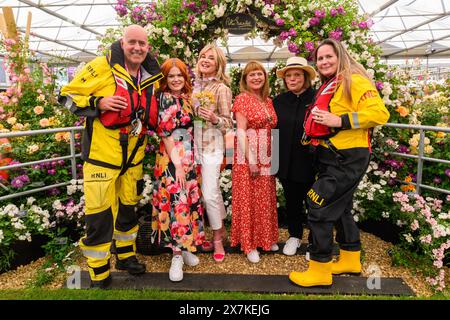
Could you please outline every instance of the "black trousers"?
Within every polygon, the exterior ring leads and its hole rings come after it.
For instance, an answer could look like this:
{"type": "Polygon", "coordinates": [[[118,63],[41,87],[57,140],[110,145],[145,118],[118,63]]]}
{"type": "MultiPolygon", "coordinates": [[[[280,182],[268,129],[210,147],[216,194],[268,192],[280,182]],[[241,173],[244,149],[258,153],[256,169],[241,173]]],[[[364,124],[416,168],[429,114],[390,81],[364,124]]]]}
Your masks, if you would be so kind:
{"type": "Polygon", "coordinates": [[[307,191],[311,188],[312,182],[298,182],[287,179],[280,179],[281,184],[282,184],[286,201],[286,207],[288,230],[290,237],[294,237],[302,239],[303,231],[303,225],[306,223],[307,219],[305,208],[306,197],[307,191]]]}
{"type": "Polygon", "coordinates": [[[335,152],[326,148],[319,146],[316,151],[317,168],[319,173],[317,179],[307,194],[308,214],[308,222],[312,235],[310,250],[310,254],[311,260],[322,262],[328,262],[332,260],[333,233],[333,228],[335,225],[337,231],[336,240],[342,249],[350,251],[359,251],[361,247],[359,230],[354,220],[351,212],[353,204],[353,194],[359,183],[366,171],[370,157],[370,151],[366,148],[358,148],[339,150],[339,158],[335,152]]]}

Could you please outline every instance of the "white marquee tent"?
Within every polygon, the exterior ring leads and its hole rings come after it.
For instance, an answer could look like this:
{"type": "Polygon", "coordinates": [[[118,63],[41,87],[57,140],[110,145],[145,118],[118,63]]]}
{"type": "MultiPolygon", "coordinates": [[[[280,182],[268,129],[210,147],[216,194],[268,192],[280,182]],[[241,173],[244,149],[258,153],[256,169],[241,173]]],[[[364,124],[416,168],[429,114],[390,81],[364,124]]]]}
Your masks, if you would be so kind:
{"type": "MultiPolygon", "coordinates": [[[[97,54],[98,38],[102,36],[107,28],[120,26],[114,8],[116,0],[0,0],[0,7],[7,6],[12,7],[19,31],[24,32],[26,27],[28,11],[32,13],[30,48],[45,57],[64,56],[69,61],[76,62],[90,59],[97,54]]],[[[389,59],[402,59],[406,57],[450,57],[450,0],[357,0],[361,13],[369,13],[375,23],[371,31],[374,39],[382,48],[384,58],[389,59]]],[[[246,39],[241,36],[230,36],[225,49],[231,62],[245,61],[249,56],[265,61],[271,61],[286,57],[290,55],[286,47],[278,48],[273,45],[272,41],[266,42],[260,39],[246,39]]]]}

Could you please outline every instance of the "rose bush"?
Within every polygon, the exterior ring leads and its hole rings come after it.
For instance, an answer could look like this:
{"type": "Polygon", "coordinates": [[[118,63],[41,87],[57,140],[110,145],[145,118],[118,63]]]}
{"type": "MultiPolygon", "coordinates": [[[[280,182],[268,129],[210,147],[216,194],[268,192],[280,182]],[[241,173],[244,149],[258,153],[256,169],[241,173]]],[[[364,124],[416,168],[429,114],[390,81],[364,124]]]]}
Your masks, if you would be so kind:
{"type": "MultiPolygon", "coordinates": [[[[24,46],[23,40],[19,37],[18,39],[4,39],[0,47],[4,55],[5,68],[11,80],[11,84],[5,92],[0,93],[0,129],[2,133],[72,126],[80,123],[78,118],[57,104],[55,91],[56,87],[55,82],[56,76],[53,69],[49,68],[46,64],[35,61],[33,56],[24,46]]],[[[0,158],[10,158],[9,164],[21,163],[57,157],[70,154],[70,136],[68,131],[56,133],[11,138],[0,141],[0,158]]],[[[27,167],[8,170],[7,175],[1,175],[0,179],[3,186],[0,190],[0,196],[27,190],[42,186],[70,180],[71,176],[70,161],[59,160],[27,167]]],[[[47,195],[53,195],[62,191],[56,189],[48,190],[47,195]]],[[[75,139],[79,141],[81,133],[76,133],[75,139]]],[[[77,153],[80,143],[77,141],[77,153]]]]}

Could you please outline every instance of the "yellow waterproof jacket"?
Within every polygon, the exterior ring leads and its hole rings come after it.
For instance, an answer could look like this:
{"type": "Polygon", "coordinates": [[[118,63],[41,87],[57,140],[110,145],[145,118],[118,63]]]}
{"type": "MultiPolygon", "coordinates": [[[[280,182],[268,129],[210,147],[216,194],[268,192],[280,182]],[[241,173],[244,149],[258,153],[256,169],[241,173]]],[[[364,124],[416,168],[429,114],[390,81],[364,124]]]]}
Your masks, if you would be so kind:
{"type": "MultiPolygon", "coordinates": [[[[140,94],[146,88],[150,91],[152,85],[157,86],[158,80],[162,78],[157,61],[148,56],[141,66],[141,81],[136,85],[124,67],[124,55],[119,43],[117,42],[112,45],[109,53],[105,56],[95,58],[85,66],[72,81],[61,89],[59,101],[77,115],[85,116],[85,131],[83,135],[82,150],[82,159],[93,164],[118,169],[122,166],[122,148],[119,141],[120,129],[109,129],[104,127],[98,118],[99,112],[98,103],[102,97],[112,96],[116,91],[116,84],[113,74],[119,77],[140,94]]],[[[143,160],[147,138],[137,152],[131,164],[137,164],[143,160]]],[[[127,156],[129,157],[137,143],[138,137],[129,134],[127,156]]]]}
{"type": "MultiPolygon", "coordinates": [[[[329,139],[336,149],[345,149],[362,147],[369,148],[369,129],[378,125],[382,125],[388,121],[390,115],[376,89],[368,79],[358,74],[352,74],[351,93],[352,97],[351,101],[343,96],[343,87],[339,86],[330,102],[330,112],[342,117],[342,127],[338,133],[329,139]]],[[[323,146],[328,147],[324,141],[320,141],[323,146]]]]}

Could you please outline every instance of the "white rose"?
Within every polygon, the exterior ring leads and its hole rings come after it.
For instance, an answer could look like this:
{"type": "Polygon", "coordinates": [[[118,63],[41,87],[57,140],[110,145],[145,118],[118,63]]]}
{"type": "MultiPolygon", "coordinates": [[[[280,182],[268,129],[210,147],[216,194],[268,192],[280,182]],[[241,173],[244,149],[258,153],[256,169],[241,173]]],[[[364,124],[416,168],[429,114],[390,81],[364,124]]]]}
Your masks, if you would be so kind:
{"type": "Polygon", "coordinates": [[[226,6],[222,4],[220,6],[216,6],[213,8],[214,14],[217,18],[219,18],[223,16],[225,12],[226,8],[226,6]]]}
{"type": "Polygon", "coordinates": [[[393,105],[393,101],[390,100],[389,95],[385,96],[383,96],[383,102],[384,102],[386,106],[390,106],[393,105]]]}
{"type": "Polygon", "coordinates": [[[407,242],[410,243],[414,241],[414,239],[409,232],[408,234],[404,234],[404,236],[407,242]]]}
{"type": "Polygon", "coordinates": [[[77,192],[77,186],[74,186],[71,185],[67,186],[67,194],[70,195],[71,195],[77,192]]]}
{"type": "Polygon", "coordinates": [[[260,7],[264,6],[264,2],[261,0],[256,0],[254,4],[255,4],[255,7],[260,7]]]}
{"type": "MultiPolygon", "coordinates": [[[[266,5],[262,10],[262,14],[267,17],[269,17],[272,13],[272,9],[271,11],[270,6],[266,5]]],[[[250,5],[252,1],[250,0],[250,5]]]]}

